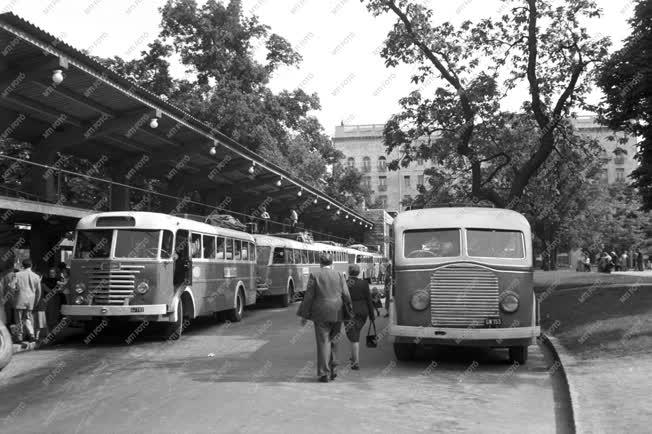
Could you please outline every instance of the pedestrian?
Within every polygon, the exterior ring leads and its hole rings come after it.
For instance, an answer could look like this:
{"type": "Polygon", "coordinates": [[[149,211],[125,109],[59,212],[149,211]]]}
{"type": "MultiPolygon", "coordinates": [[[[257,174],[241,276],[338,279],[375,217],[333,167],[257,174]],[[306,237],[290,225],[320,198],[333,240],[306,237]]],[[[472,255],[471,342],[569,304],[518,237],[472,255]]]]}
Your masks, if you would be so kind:
{"type": "Polygon", "coordinates": [[[620,257],[621,269],[621,271],[627,271],[628,269],[628,256],[626,252],[627,251],[623,251],[620,257]]]}
{"type": "Polygon", "coordinates": [[[13,321],[13,300],[15,296],[16,288],[16,274],[19,270],[17,264],[13,264],[12,268],[0,279],[0,319],[5,325],[9,326],[13,321]]]}
{"type": "Polygon", "coordinates": [[[391,262],[388,261],[385,272],[385,286],[384,290],[385,302],[385,311],[386,309],[385,317],[389,317],[390,307],[391,292],[392,280],[392,269],[391,262]]]}
{"type": "Polygon", "coordinates": [[[591,270],[590,254],[589,256],[588,252],[585,256],[584,263],[584,271],[586,272],[590,272],[591,270]]]}
{"type": "Polygon", "coordinates": [[[55,324],[59,321],[60,313],[60,307],[61,303],[58,294],[62,289],[63,280],[62,282],[55,268],[50,268],[47,275],[41,280],[42,284],[41,286],[44,293],[43,299],[45,303],[45,308],[46,324],[55,324]]]}
{"type": "Polygon", "coordinates": [[[643,256],[641,251],[639,250],[641,249],[637,249],[636,252],[636,266],[638,271],[643,271],[643,256]]]}
{"type": "Polygon", "coordinates": [[[34,330],[34,322],[32,312],[41,295],[41,284],[40,279],[37,274],[32,271],[32,261],[29,258],[22,260],[23,270],[16,273],[16,296],[14,299],[15,316],[17,328],[17,340],[22,342],[25,336],[27,341],[34,342],[36,337],[34,330]]]}
{"type": "Polygon", "coordinates": [[[320,382],[327,382],[336,378],[337,356],[337,343],[341,337],[342,322],[345,318],[344,310],[350,311],[351,300],[346,281],[343,275],[332,269],[332,256],[327,253],[322,253],[319,258],[320,264],[320,269],[316,270],[309,275],[307,286],[304,297],[297,313],[302,318],[301,322],[304,327],[308,320],[313,321],[315,330],[317,353],[317,373],[320,382]]]}
{"type": "Polygon", "coordinates": [[[347,322],[345,328],[347,337],[351,343],[351,369],[355,370],[359,370],[359,350],[360,346],[359,341],[360,337],[360,333],[366,323],[368,318],[373,322],[375,318],[373,304],[369,284],[366,280],[360,279],[358,277],[360,273],[360,267],[356,264],[351,264],[348,268],[348,273],[349,277],[347,281],[348,288],[352,302],[354,318],[347,322]]]}
{"type": "Polygon", "coordinates": [[[261,212],[262,226],[261,232],[265,233],[269,233],[269,227],[270,215],[267,211],[266,207],[264,205],[260,207],[261,212]]]}
{"type": "Polygon", "coordinates": [[[292,206],[290,213],[290,218],[289,216],[290,222],[290,232],[293,233],[295,232],[297,224],[298,224],[298,215],[296,209],[292,206]]]}

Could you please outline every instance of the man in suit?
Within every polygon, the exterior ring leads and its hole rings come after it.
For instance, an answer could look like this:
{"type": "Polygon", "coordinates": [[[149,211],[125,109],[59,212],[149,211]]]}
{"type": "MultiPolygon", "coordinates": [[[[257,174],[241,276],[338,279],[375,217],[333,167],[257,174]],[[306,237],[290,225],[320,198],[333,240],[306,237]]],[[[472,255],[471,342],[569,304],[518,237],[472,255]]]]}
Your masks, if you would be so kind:
{"type": "Polygon", "coordinates": [[[332,262],[331,255],[324,253],[320,255],[320,269],[310,274],[304,298],[297,313],[302,318],[302,326],[309,320],[313,321],[315,330],[317,351],[317,368],[319,381],[324,382],[335,379],[337,362],[336,344],[341,337],[342,322],[344,318],[343,311],[344,303],[351,306],[351,299],[344,276],[331,268],[332,262]]]}
{"type": "Polygon", "coordinates": [[[16,273],[16,295],[14,298],[14,307],[16,316],[17,330],[17,337],[20,342],[26,335],[28,341],[35,341],[35,336],[33,326],[33,320],[32,311],[36,303],[40,299],[41,293],[41,281],[39,276],[31,270],[32,262],[29,258],[22,261],[23,269],[16,273]]]}

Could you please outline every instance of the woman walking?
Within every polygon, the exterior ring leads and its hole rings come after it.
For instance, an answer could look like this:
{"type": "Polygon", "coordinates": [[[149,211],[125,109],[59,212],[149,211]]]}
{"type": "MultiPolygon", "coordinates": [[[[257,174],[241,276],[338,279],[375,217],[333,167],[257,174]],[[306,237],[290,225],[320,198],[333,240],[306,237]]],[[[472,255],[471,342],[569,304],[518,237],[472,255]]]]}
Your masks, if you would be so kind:
{"type": "Polygon", "coordinates": [[[357,264],[350,264],[348,270],[349,277],[347,281],[349,291],[352,301],[354,316],[353,320],[347,322],[345,327],[347,336],[352,345],[351,356],[351,369],[355,370],[359,370],[359,347],[360,333],[369,317],[373,322],[375,318],[373,305],[369,285],[367,281],[359,278],[360,268],[357,264]]]}

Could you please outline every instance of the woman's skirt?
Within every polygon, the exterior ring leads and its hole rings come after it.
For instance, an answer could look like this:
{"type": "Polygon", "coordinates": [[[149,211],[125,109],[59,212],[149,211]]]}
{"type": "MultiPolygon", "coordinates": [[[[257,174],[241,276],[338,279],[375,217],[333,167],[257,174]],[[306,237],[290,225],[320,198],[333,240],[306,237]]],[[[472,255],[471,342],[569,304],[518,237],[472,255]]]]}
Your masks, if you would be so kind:
{"type": "Polygon", "coordinates": [[[346,334],[350,342],[354,343],[358,343],[360,339],[360,334],[367,320],[368,315],[355,314],[353,320],[349,321],[345,324],[346,334]]]}

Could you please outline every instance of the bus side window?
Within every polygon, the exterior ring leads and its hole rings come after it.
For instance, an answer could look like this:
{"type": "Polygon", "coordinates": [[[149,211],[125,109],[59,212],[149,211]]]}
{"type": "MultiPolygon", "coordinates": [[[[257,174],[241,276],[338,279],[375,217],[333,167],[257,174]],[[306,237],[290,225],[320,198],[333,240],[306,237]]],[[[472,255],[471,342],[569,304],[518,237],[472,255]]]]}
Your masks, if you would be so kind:
{"type": "Polygon", "coordinates": [[[172,255],[173,243],[173,233],[168,230],[164,230],[163,233],[161,247],[161,259],[170,259],[172,255]]]}
{"type": "Polygon", "coordinates": [[[229,238],[227,238],[226,241],[226,259],[228,260],[232,260],[233,258],[233,240],[229,238]]]}
{"type": "Polygon", "coordinates": [[[242,260],[249,260],[249,243],[245,241],[242,241],[242,260]]]}
{"type": "Polygon", "coordinates": [[[283,248],[276,247],[278,248],[274,248],[273,255],[273,264],[284,264],[285,262],[285,252],[283,248]]]}
{"type": "Polygon", "coordinates": [[[249,260],[255,262],[256,260],[256,251],[255,247],[253,243],[250,243],[248,244],[249,248],[249,260]]]}
{"type": "Polygon", "coordinates": [[[302,264],[307,264],[310,262],[308,258],[308,251],[304,250],[301,251],[302,257],[302,264]]]}
{"type": "Polygon", "coordinates": [[[217,244],[216,251],[216,258],[219,259],[224,259],[225,257],[225,239],[222,237],[218,237],[216,241],[216,246],[217,244]]]}
{"type": "Polygon", "coordinates": [[[286,263],[289,264],[293,264],[294,262],[294,257],[293,250],[289,248],[287,248],[285,249],[286,259],[286,263]]]}
{"type": "Polygon", "coordinates": [[[192,258],[201,258],[201,235],[196,233],[192,233],[191,238],[191,254],[192,258]]]}
{"type": "Polygon", "coordinates": [[[203,235],[203,258],[208,259],[215,259],[215,236],[203,235]]]}
{"type": "Polygon", "coordinates": [[[240,260],[242,259],[241,254],[241,241],[239,240],[234,240],[234,259],[236,260],[240,260]]]}

